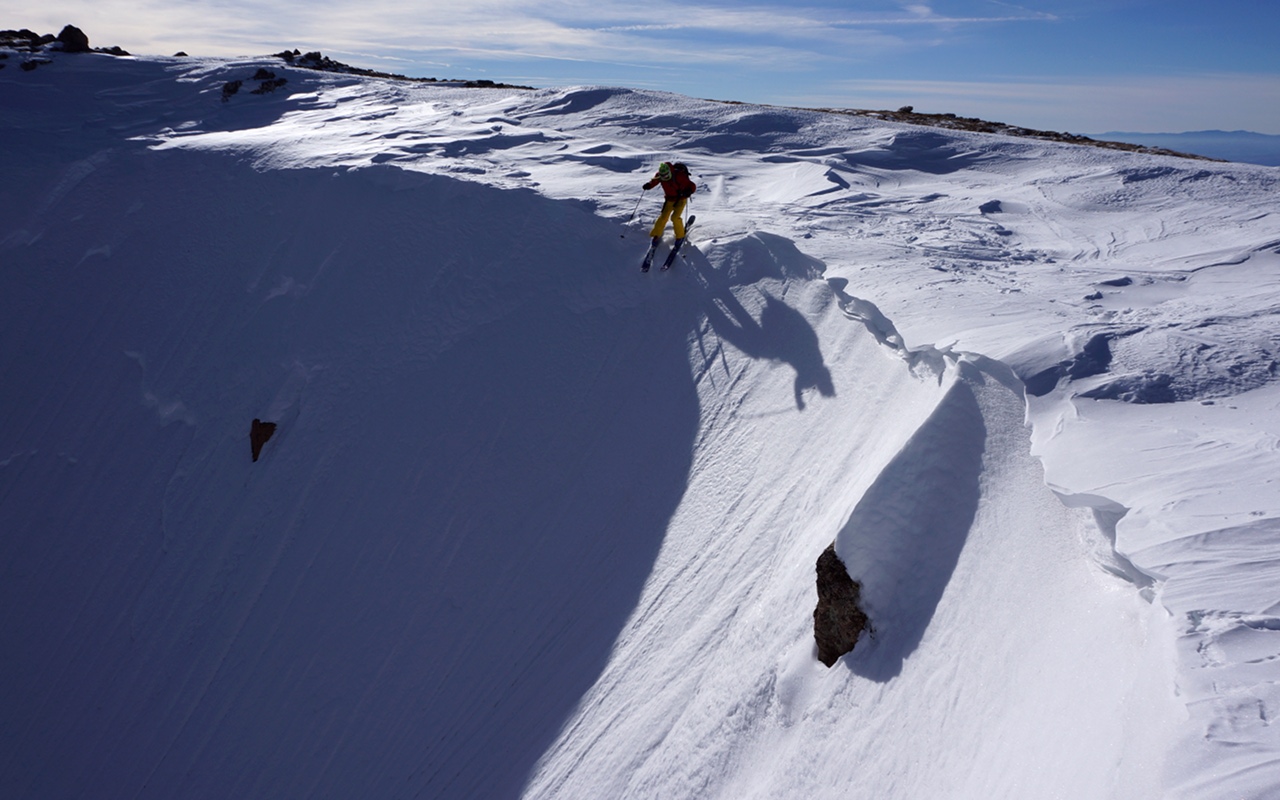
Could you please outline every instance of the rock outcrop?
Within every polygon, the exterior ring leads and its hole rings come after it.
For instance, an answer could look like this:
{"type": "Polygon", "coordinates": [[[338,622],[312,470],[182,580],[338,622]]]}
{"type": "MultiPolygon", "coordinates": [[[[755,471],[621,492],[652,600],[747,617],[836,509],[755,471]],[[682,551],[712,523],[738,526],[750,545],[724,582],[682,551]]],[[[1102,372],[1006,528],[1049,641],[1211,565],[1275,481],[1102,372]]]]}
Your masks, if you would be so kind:
{"type": "Polygon", "coordinates": [[[264,422],[256,418],[252,421],[250,434],[251,444],[252,459],[255,463],[258,459],[263,445],[271,438],[277,427],[276,423],[270,422],[264,422]]]}
{"type": "Polygon", "coordinates": [[[88,52],[91,50],[88,37],[82,30],[72,25],[66,25],[56,38],[62,45],[62,50],[69,53],[88,52]]]}
{"type": "Polygon", "coordinates": [[[869,619],[860,606],[861,586],[849,576],[846,566],[837,555],[833,543],[819,557],[816,563],[818,603],[814,611],[814,634],[820,661],[828,667],[833,666],[840,657],[853,650],[862,632],[873,630],[869,619]]]}
{"type": "Polygon", "coordinates": [[[57,52],[74,53],[93,52],[127,57],[129,53],[118,46],[104,47],[90,47],[88,35],[74,25],[66,25],[58,35],[48,34],[38,34],[28,29],[12,30],[0,30],[0,47],[5,47],[21,52],[34,53],[57,52]]]}

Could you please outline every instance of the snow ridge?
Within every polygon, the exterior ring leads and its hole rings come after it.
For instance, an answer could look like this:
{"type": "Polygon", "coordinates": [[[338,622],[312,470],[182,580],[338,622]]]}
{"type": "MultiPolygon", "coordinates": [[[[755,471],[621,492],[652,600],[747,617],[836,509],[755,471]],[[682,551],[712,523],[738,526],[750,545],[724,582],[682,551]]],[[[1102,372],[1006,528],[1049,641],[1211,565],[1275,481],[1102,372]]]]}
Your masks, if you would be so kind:
{"type": "Polygon", "coordinates": [[[980,493],[979,484],[986,433],[981,411],[968,383],[957,379],[957,368],[937,406],[866,491],[836,538],[836,552],[849,568],[850,576],[862,585],[865,610],[877,626],[877,680],[887,680],[901,672],[902,664],[918,646],[952,575],[977,511],[980,493]]]}

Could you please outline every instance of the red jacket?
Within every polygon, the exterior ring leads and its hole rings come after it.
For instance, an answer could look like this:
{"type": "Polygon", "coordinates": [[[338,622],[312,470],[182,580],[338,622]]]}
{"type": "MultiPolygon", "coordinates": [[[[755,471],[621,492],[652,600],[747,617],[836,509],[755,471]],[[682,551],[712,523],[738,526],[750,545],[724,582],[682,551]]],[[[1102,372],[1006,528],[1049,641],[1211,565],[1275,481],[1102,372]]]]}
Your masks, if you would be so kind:
{"type": "Polygon", "coordinates": [[[673,199],[691,196],[696,190],[696,185],[689,177],[687,172],[681,172],[673,170],[672,179],[665,181],[660,180],[657,175],[643,186],[647,190],[661,183],[666,198],[673,199]]]}

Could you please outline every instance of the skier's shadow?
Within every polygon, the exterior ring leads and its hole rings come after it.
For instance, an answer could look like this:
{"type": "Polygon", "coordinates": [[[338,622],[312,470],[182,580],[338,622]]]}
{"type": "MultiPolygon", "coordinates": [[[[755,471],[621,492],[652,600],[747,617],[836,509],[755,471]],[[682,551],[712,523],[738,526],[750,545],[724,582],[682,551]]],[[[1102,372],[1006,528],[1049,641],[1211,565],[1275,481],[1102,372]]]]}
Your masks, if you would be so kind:
{"type": "Polygon", "coordinates": [[[831,374],[824,361],[816,333],[801,313],[757,286],[756,290],[763,298],[764,304],[757,321],[732,292],[733,282],[704,262],[701,267],[690,263],[692,273],[704,289],[703,310],[712,329],[720,339],[752,358],[783,362],[795,369],[794,396],[797,410],[805,410],[804,393],[814,388],[825,398],[836,394],[831,374]]]}

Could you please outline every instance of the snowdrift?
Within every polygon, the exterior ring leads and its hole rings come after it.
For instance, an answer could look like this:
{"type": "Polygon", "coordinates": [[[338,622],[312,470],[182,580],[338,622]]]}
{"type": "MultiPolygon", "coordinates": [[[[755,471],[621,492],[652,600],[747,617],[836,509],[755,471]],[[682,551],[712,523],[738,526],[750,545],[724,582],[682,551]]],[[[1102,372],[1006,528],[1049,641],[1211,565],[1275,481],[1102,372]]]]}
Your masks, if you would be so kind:
{"type": "Polygon", "coordinates": [[[1276,549],[1280,540],[1275,329],[1280,268],[1274,169],[1114,153],[832,115],[592,87],[536,92],[420,85],[286,68],[273,60],[128,59],[62,54],[32,71],[0,71],[0,145],[11,190],[0,195],[0,592],[9,656],[0,662],[5,741],[0,787],[5,796],[254,797],[1263,797],[1276,789],[1276,549]],[[627,224],[655,161],[675,154],[695,167],[697,234],[672,273],[640,275],[644,226],[627,224]],[[832,542],[862,588],[875,631],[829,671],[814,658],[814,561],[832,542]],[[225,98],[221,87],[269,65],[287,88],[225,98]],[[255,464],[247,439],[255,417],[279,425],[255,464]]]}

